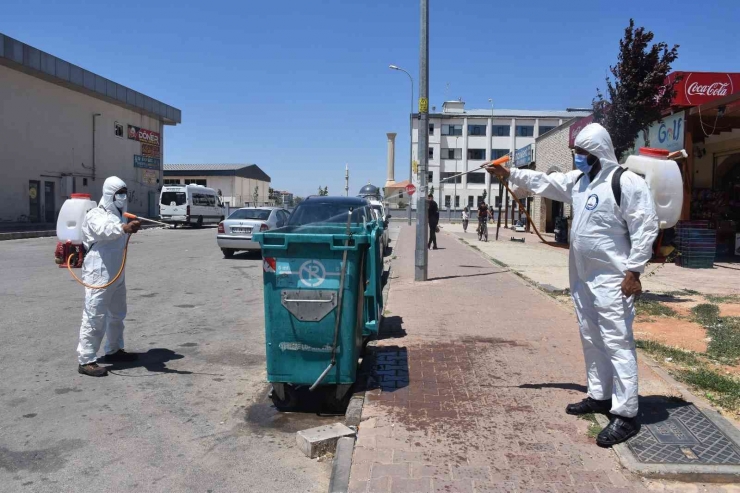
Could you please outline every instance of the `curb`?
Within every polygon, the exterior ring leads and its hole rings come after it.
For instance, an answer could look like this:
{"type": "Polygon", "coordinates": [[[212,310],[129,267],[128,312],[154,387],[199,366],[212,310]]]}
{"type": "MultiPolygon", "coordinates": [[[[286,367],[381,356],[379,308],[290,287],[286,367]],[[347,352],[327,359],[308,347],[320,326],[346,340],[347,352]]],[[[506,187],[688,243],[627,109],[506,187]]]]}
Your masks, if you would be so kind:
{"type": "MultiPolygon", "coordinates": [[[[332,464],[332,471],[330,479],[328,493],[347,493],[349,488],[350,477],[354,448],[356,437],[345,437],[339,439],[332,464]]],[[[345,414],[345,425],[353,429],[357,432],[360,424],[365,397],[365,391],[363,390],[354,394],[351,398],[345,414]]],[[[390,284],[390,273],[392,270],[392,262],[389,262],[389,272],[388,281],[383,291],[384,307],[386,306],[389,298],[390,284]]],[[[378,331],[382,330],[385,316],[381,313],[378,325],[378,331]]]]}

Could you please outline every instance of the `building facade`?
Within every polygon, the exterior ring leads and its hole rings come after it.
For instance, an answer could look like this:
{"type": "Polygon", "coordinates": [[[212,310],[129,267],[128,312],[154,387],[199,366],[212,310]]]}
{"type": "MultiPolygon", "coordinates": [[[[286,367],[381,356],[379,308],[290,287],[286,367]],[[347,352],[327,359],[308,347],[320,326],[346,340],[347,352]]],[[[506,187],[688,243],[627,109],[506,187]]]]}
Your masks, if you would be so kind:
{"type": "Polygon", "coordinates": [[[162,182],[164,127],[182,122],[180,110],[0,33],[0,167],[3,177],[0,187],[0,221],[8,223],[28,222],[54,223],[62,204],[73,193],[89,193],[96,202],[101,198],[103,181],[114,174],[126,182],[129,193],[129,211],[154,217],[158,214],[159,188],[162,182]]]}
{"type": "MultiPolygon", "coordinates": [[[[429,153],[428,186],[433,188],[441,209],[461,210],[465,207],[476,207],[481,197],[491,195],[485,201],[494,205],[499,192],[497,183],[491,184],[489,173],[482,170],[476,171],[483,163],[509,154],[513,156],[516,150],[535,143],[536,138],[576,117],[585,116],[589,113],[564,111],[500,110],[465,110],[463,101],[444,102],[442,113],[436,113],[433,108],[429,116],[429,153]],[[467,171],[472,173],[440,183],[440,180],[467,171]]],[[[413,117],[412,143],[413,159],[418,163],[418,115],[413,117]]],[[[416,200],[412,200],[412,207],[416,209],[416,200]]],[[[418,187],[418,175],[413,182],[418,187]]]]}
{"type": "Polygon", "coordinates": [[[249,205],[254,206],[271,205],[272,203],[269,192],[271,179],[264,171],[254,164],[164,164],[164,185],[176,185],[197,184],[216,190],[228,208],[236,208],[249,205]]]}

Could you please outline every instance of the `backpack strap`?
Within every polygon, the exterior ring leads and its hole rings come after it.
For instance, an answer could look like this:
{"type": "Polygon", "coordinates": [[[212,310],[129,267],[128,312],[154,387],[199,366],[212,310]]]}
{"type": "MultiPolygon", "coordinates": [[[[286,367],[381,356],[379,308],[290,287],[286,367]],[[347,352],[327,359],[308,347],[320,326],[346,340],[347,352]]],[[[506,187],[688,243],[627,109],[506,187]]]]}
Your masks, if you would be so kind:
{"type": "Polygon", "coordinates": [[[614,198],[618,207],[622,206],[621,205],[621,198],[622,194],[621,187],[621,177],[626,170],[626,169],[620,166],[612,175],[611,186],[614,198]]]}
{"type": "Polygon", "coordinates": [[[578,177],[574,183],[575,184],[577,183],[583,178],[584,174],[585,173],[581,173],[578,177]]]}

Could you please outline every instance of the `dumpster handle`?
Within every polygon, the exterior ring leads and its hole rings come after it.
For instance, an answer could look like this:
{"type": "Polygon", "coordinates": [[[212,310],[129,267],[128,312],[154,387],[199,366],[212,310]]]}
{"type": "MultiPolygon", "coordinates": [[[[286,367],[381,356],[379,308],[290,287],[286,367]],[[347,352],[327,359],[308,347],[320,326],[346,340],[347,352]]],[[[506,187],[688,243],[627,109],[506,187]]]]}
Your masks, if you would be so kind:
{"type": "Polygon", "coordinates": [[[348,211],[347,224],[347,238],[345,241],[345,247],[342,256],[342,267],[340,275],[338,298],[337,303],[338,303],[336,317],[333,343],[332,347],[330,364],[328,366],[309,389],[309,391],[313,391],[321,383],[328,373],[336,364],[336,352],[343,305],[343,298],[347,264],[348,249],[349,243],[352,239],[351,225],[351,221],[353,210],[351,206],[348,211]]]}

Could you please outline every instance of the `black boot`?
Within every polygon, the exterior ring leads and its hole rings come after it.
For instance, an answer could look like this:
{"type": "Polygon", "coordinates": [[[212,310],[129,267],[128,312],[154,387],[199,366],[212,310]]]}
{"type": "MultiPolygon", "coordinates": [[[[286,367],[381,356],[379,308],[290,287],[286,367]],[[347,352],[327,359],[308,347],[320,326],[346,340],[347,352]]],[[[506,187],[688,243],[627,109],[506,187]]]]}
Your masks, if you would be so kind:
{"type": "Polygon", "coordinates": [[[108,373],[107,369],[99,366],[96,362],[94,362],[84,365],[78,365],[78,373],[90,376],[97,377],[102,377],[107,375],[108,373]]]}
{"type": "Polygon", "coordinates": [[[599,433],[596,439],[597,445],[604,447],[609,447],[623,442],[627,440],[638,433],[640,428],[639,424],[635,418],[628,418],[620,416],[612,415],[610,424],[599,433]]]}
{"type": "Polygon", "coordinates": [[[107,363],[128,362],[132,362],[138,360],[138,355],[133,353],[128,353],[121,349],[114,353],[105,355],[104,360],[107,363]]]}
{"type": "Polygon", "coordinates": [[[587,398],[577,403],[567,405],[566,409],[566,413],[572,415],[581,415],[595,413],[607,414],[611,408],[611,399],[603,400],[597,400],[587,397],[587,398]]]}

